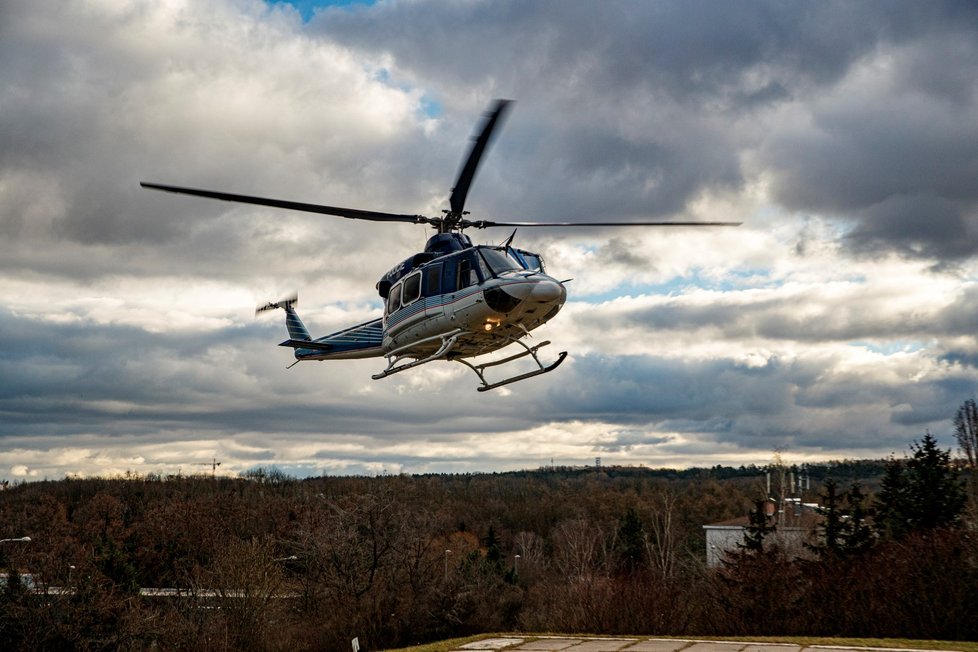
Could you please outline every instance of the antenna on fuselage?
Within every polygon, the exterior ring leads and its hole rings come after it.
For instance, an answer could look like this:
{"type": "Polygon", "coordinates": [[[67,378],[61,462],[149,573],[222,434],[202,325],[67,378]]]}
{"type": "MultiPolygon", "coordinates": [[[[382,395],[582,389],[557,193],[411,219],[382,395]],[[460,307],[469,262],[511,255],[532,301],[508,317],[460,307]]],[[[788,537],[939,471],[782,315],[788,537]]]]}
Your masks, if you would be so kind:
{"type": "Polygon", "coordinates": [[[506,239],[502,246],[508,249],[513,241],[517,232],[518,229],[514,229],[514,230],[510,236],[506,239]]]}

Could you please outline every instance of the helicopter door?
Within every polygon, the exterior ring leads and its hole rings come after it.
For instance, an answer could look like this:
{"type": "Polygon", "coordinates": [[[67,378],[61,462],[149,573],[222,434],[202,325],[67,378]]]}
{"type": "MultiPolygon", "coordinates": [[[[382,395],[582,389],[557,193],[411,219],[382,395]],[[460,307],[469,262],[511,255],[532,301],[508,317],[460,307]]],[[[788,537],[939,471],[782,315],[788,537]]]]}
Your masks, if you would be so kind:
{"type": "Polygon", "coordinates": [[[426,317],[440,316],[444,313],[444,306],[439,297],[443,294],[442,283],[443,263],[438,263],[426,267],[423,271],[423,285],[422,294],[425,298],[425,313],[426,317]]]}
{"type": "Polygon", "coordinates": [[[462,326],[476,304],[481,303],[481,293],[479,289],[480,280],[477,269],[478,264],[474,257],[474,251],[470,250],[454,256],[446,261],[441,290],[444,295],[444,316],[447,325],[454,327],[462,326]]]}
{"type": "Polygon", "coordinates": [[[385,308],[385,323],[400,308],[401,294],[401,283],[396,283],[388,292],[385,308]]]}

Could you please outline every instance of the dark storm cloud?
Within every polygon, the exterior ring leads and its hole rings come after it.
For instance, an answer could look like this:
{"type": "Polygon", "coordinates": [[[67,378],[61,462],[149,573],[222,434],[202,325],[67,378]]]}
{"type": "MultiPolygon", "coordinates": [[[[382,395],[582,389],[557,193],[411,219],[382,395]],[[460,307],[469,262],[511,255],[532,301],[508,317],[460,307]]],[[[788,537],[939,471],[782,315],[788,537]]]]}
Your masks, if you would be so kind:
{"type": "Polygon", "coordinates": [[[477,384],[474,376],[434,394],[441,406],[435,413],[427,401],[399,399],[396,381],[376,383],[368,375],[380,370],[380,363],[305,363],[290,373],[283,368],[292,361],[286,351],[275,346],[285,335],[281,322],[229,327],[209,332],[152,332],[136,327],[97,323],[82,319],[60,324],[17,316],[0,309],[0,331],[5,345],[0,350],[0,436],[99,433],[103,435],[144,435],[148,444],[182,431],[279,433],[285,427],[294,437],[357,434],[378,440],[393,440],[420,433],[435,439],[465,431],[488,432],[532,425],[533,419],[521,410],[512,420],[498,418],[498,407],[473,405],[464,400],[477,384]],[[357,392],[367,383],[375,391],[365,399],[357,392]]]}
{"type": "MultiPolygon", "coordinates": [[[[288,25],[254,4],[212,3],[193,8],[160,5],[103,7],[68,2],[57,6],[4,3],[0,35],[0,263],[13,276],[25,271],[77,279],[133,274],[160,275],[211,264],[210,276],[259,274],[291,255],[306,269],[317,261],[306,253],[337,257],[368,231],[362,225],[245,209],[218,202],[183,199],[139,189],[138,181],[147,180],[336,204],[369,204],[362,207],[415,213],[424,203],[426,170],[438,173],[439,151],[426,146],[420,123],[405,124],[397,102],[406,95],[377,83],[359,91],[393,103],[373,115],[352,110],[363,105],[347,88],[363,81],[370,72],[323,57],[325,52],[297,45],[288,25]],[[307,228],[305,238],[262,238],[264,231],[291,225],[324,225],[320,232],[307,228]],[[301,68],[291,65],[304,56],[311,58],[301,68]]],[[[398,234],[372,231],[373,242],[384,243],[398,234]]]]}
{"type": "Polygon", "coordinates": [[[761,161],[773,171],[774,196],[789,209],[833,214],[852,223],[847,239],[854,251],[871,254],[890,249],[905,255],[941,261],[960,260],[978,252],[978,190],[973,181],[978,171],[978,127],[973,119],[978,103],[978,79],[964,72],[978,66],[978,15],[973,4],[934,6],[917,3],[921,24],[897,34],[859,75],[809,102],[810,117],[801,124],[783,127],[762,147],[761,161]]]}
{"type": "MultiPolygon", "coordinates": [[[[733,292],[711,295],[709,302],[685,295],[638,302],[628,308],[613,304],[599,304],[580,311],[575,318],[576,324],[596,335],[624,325],[632,329],[633,336],[674,334],[678,338],[695,336],[732,342],[751,340],[802,342],[811,345],[834,342],[878,342],[940,338],[974,338],[978,330],[978,319],[970,308],[978,298],[978,290],[969,286],[938,297],[911,294],[923,291],[913,287],[883,289],[860,281],[854,281],[833,287],[816,285],[801,290],[783,291],[777,288],[740,294],[733,292]]],[[[927,275],[922,273],[920,281],[923,287],[927,275]]]]}
{"type": "Polygon", "coordinates": [[[762,157],[774,172],[774,194],[786,206],[794,210],[824,212],[848,219],[853,224],[847,240],[855,250],[865,253],[889,248],[905,254],[940,260],[959,259],[975,254],[978,229],[978,191],[973,181],[978,171],[978,127],[970,117],[978,104],[978,83],[972,81],[972,103],[960,107],[935,98],[920,98],[918,88],[887,95],[871,95],[851,104],[843,99],[838,104],[815,110],[814,125],[785,130],[770,141],[762,157]]]}
{"type": "Polygon", "coordinates": [[[639,430],[621,429],[610,433],[594,443],[595,450],[610,453],[630,452],[639,447],[655,446],[670,443],[674,439],[668,436],[656,436],[639,430]]]}
{"type": "Polygon", "coordinates": [[[665,216],[681,212],[689,201],[705,188],[730,189],[739,187],[743,181],[736,159],[725,135],[709,125],[685,125],[677,137],[664,137],[652,123],[654,118],[640,118],[638,129],[617,127],[597,117],[593,123],[581,114],[582,122],[562,127],[557,124],[543,126],[530,116],[527,124],[520,124],[520,118],[513,118],[514,132],[500,140],[501,186],[512,191],[493,198],[491,189],[482,194],[496,211],[529,216],[543,221],[562,219],[588,221],[604,219],[665,216]],[[534,138],[530,132],[547,134],[547,140],[526,146],[534,138]],[[698,132],[685,142],[686,130],[698,132]],[[506,138],[516,142],[517,151],[506,142],[506,138]]]}
{"type": "Polygon", "coordinates": [[[919,256],[940,261],[959,260],[974,255],[978,250],[975,235],[978,231],[978,206],[973,202],[955,202],[939,196],[907,196],[888,196],[879,203],[857,212],[860,218],[847,238],[855,252],[874,254],[884,249],[891,249],[910,256],[919,256]]]}
{"type": "Polygon", "coordinates": [[[151,333],[139,328],[114,325],[99,325],[83,320],[57,324],[16,316],[0,309],[0,328],[5,342],[0,357],[0,434],[91,432],[93,428],[108,433],[154,430],[150,422],[156,420],[171,424],[189,417],[202,396],[219,394],[228,387],[214,382],[221,377],[219,370],[204,364],[196,367],[193,361],[206,360],[214,350],[223,347],[245,347],[256,338],[254,329],[227,329],[217,334],[151,333]]]}
{"type": "MultiPolygon", "coordinates": [[[[696,433],[749,449],[770,450],[775,448],[810,449],[900,447],[931,424],[948,422],[966,392],[966,375],[960,377],[964,384],[939,380],[910,383],[890,377],[874,377],[858,370],[827,372],[823,362],[772,359],[762,366],[751,366],[731,360],[692,362],[652,356],[590,356],[576,357],[572,377],[548,390],[545,412],[556,418],[572,418],[630,424],[625,433],[644,425],[660,432],[696,433]]],[[[602,445],[614,446],[618,439],[612,435],[602,445]]],[[[626,434],[619,444],[635,445],[626,434]]]]}
{"type": "Polygon", "coordinates": [[[174,236],[180,226],[159,212],[135,211],[133,173],[138,155],[133,146],[140,140],[126,112],[132,110],[126,88],[142,73],[132,60],[115,49],[111,34],[101,46],[87,40],[89,31],[109,26],[77,21],[74,31],[65,24],[78,17],[66,6],[60,14],[47,15],[25,5],[6,3],[5,20],[0,27],[0,77],[5,81],[0,93],[0,179],[9,181],[0,219],[0,232],[15,238],[23,235],[29,219],[48,221],[52,236],[88,243],[112,243],[156,240],[174,236]]]}
{"type": "Polygon", "coordinates": [[[976,78],[970,73],[978,63],[978,11],[971,3],[752,2],[602,3],[599,10],[589,3],[426,2],[381,4],[356,10],[336,9],[319,13],[311,28],[322,36],[369,53],[391,53],[398,74],[437,89],[439,101],[448,106],[490,91],[523,99],[508,136],[500,141],[501,171],[487,209],[508,216],[527,214],[544,219],[562,217],[660,215],[679,212],[704,190],[737,189],[755,174],[770,177],[775,198],[790,210],[830,214],[852,225],[847,240],[854,251],[868,253],[893,250],[909,256],[941,260],[962,259],[976,252],[978,146],[976,78]],[[749,172],[742,168],[744,152],[758,153],[749,172]]]}
{"type": "Polygon", "coordinates": [[[585,356],[576,360],[575,375],[578,379],[589,378],[594,382],[570,382],[551,389],[548,394],[553,403],[568,418],[579,418],[639,421],[676,419],[709,420],[719,417],[728,418],[747,413],[768,415],[780,412],[789,404],[792,387],[811,382],[813,371],[797,367],[785,369],[777,359],[760,368],[752,368],[727,360],[715,360],[694,364],[679,360],[649,356],[585,356]]]}
{"type": "Polygon", "coordinates": [[[878,11],[878,6],[849,2],[795,3],[777,2],[725,3],[702,1],[671,3],[604,2],[598,11],[592,4],[559,2],[385,3],[355,11],[340,9],[323,12],[313,22],[313,29],[330,38],[372,52],[379,48],[395,55],[399,68],[444,83],[444,93],[492,82],[500,88],[529,91],[543,85],[547,91],[563,97],[587,90],[581,102],[596,103],[639,88],[696,103],[724,100],[723,107],[757,103],[760,98],[775,100],[790,95],[794,87],[812,81],[822,84],[836,80],[860,54],[872,50],[887,33],[897,36],[939,19],[944,10],[918,8],[919,3],[903,3],[899,10],[878,11]],[[747,73],[763,67],[771,75],[751,91],[738,85],[747,73]]]}

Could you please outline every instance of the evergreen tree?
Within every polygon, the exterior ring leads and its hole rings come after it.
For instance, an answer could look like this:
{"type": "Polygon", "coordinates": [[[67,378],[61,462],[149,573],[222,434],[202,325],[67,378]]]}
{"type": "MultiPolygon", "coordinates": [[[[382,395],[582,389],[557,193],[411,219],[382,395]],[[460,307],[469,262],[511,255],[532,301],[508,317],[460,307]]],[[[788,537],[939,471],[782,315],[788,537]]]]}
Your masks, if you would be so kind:
{"type": "Polygon", "coordinates": [[[908,533],[909,529],[908,519],[910,510],[907,496],[909,490],[903,462],[892,457],[887,462],[884,475],[881,482],[881,488],[877,498],[876,510],[877,516],[876,523],[882,537],[889,539],[900,539],[908,533]]]}
{"type": "Polygon", "coordinates": [[[502,558],[502,553],[499,539],[495,532],[494,527],[490,525],[484,542],[486,551],[486,560],[493,563],[500,563],[502,558]]]}
{"type": "Polygon", "coordinates": [[[19,572],[12,565],[8,565],[6,586],[0,592],[0,641],[3,641],[3,649],[22,649],[23,643],[21,605],[26,592],[19,572]]]}
{"type": "Polygon", "coordinates": [[[872,529],[867,522],[867,510],[864,504],[866,498],[861,486],[858,482],[852,484],[846,496],[848,518],[843,522],[841,536],[842,550],[848,554],[857,554],[869,549],[875,543],[872,529]]]}
{"type": "Polygon", "coordinates": [[[769,522],[765,508],[767,501],[760,500],[755,502],[755,509],[750,512],[748,525],[745,530],[743,542],[737,545],[742,551],[750,553],[756,553],[763,552],[764,548],[764,539],[776,529],[769,522]]]}
{"type": "Polygon", "coordinates": [[[910,444],[913,456],[902,463],[892,460],[887,465],[878,500],[878,520],[883,536],[898,539],[913,531],[941,527],[955,523],[964,506],[965,496],[963,488],[950,461],[950,451],[942,451],[938,448],[936,440],[928,431],[921,441],[910,444]]]}
{"type": "Polygon", "coordinates": [[[645,559],[645,532],[643,524],[634,508],[629,507],[623,516],[619,518],[616,540],[616,552],[620,566],[625,570],[630,571],[641,567],[645,559]]]}
{"type": "Polygon", "coordinates": [[[938,448],[936,439],[928,432],[920,443],[914,442],[911,446],[914,455],[907,462],[908,485],[909,489],[908,496],[911,512],[911,524],[914,529],[931,529],[952,524],[956,521],[964,505],[965,497],[962,486],[950,461],[950,451],[942,451],[938,448]]]}
{"type": "Polygon", "coordinates": [[[20,598],[26,590],[20,573],[12,564],[8,566],[5,588],[5,596],[7,600],[15,600],[20,598]]]}
{"type": "Polygon", "coordinates": [[[97,566],[108,579],[112,581],[117,588],[125,592],[135,594],[139,592],[136,570],[121,547],[110,539],[106,539],[95,549],[97,566]]]}
{"type": "Polygon", "coordinates": [[[837,555],[842,551],[844,530],[843,523],[843,512],[841,508],[841,497],[838,493],[838,484],[834,479],[829,479],[824,482],[825,493],[820,496],[822,501],[821,510],[824,519],[819,527],[821,541],[814,545],[806,545],[811,549],[815,550],[820,556],[828,556],[837,555]]]}

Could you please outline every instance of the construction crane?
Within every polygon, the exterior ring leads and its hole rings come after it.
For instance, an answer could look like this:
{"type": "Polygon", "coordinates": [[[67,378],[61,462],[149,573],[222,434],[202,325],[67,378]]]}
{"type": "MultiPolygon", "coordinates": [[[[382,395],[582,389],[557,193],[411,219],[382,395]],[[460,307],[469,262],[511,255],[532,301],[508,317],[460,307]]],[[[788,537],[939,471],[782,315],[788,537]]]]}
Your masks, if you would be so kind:
{"type": "Polygon", "coordinates": [[[216,476],[216,468],[221,465],[221,462],[216,460],[214,457],[211,462],[193,463],[196,465],[211,466],[212,470],[212,477],[216,476]]]}

